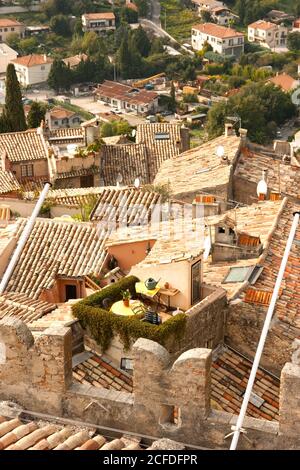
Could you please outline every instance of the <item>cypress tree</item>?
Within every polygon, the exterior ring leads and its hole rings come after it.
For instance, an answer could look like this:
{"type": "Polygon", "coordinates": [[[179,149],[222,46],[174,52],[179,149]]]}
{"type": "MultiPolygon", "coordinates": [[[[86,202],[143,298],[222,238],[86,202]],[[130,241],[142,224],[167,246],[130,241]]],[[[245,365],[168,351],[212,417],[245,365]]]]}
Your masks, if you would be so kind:
{"type": "Polygon", "coordinates": [[[45,118],[46,110],[45,106],[41,103],[35,102],[33,102],[31,106],[30,110],[28,114],[27,120],[29,128],[36,128],[40,126],[42,119],[44,122],[45,118]]]}
{"type": "Polygon", "coordinates": [[[7,125],[7,131],[13,132],[22,131],[26,129],[26,122],[24,110],[22,100],[22,96],[19,81],[18,81],[14,65],[10,63],[7,67],[6,76],[6,92],[5,105],[3,115],[5,117],[7,125]]]}

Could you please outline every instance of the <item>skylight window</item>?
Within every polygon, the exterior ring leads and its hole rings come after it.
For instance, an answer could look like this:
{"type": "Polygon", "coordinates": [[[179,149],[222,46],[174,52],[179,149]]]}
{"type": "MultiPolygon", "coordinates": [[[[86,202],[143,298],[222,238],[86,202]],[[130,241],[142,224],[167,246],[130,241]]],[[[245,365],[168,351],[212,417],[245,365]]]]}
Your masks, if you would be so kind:
{"type": "Polygon", "coordinates": [[[259,266],[254,266],[248,267],[233,267],[231,268],[223,281],[223,283],[234,283],[248,281],[252,286],[256,282],[263,270],[263,267],[259,266]]]}
{"type": "Polygon", "coordinates": [[[156,133],[155,136],[155,140],[169,140],[170,138],[170,134],[168,133],[156,133]]]}

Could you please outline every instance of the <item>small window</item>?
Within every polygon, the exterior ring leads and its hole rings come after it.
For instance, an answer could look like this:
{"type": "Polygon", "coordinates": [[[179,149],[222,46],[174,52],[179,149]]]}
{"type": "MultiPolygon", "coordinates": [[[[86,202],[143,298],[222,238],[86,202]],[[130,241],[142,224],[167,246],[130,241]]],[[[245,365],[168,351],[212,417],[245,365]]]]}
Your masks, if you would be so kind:
{"type": "Polygon", "coordinates": [[[32,177],[34,173],[33,172],[33,165],[21,165],[21,177],[32,177]]]}
{"type": "Polygon", "coordinates": [[[226,233],[226,229],[222,227],[218,227],[218,233],[221,234],[225,234],[226,233]]]}
{"type": "Polygon", "coordinates": [[[41,67],[41,70],[45,70],[45,66],[43,64],[41,67]]]}
{"type": "Polygon", "coordinates": [[[133,369],[133,359],[127,358],[121,358],[121,362],[120,367],[122,370],[128,371],[132,371],[133,369]]]}

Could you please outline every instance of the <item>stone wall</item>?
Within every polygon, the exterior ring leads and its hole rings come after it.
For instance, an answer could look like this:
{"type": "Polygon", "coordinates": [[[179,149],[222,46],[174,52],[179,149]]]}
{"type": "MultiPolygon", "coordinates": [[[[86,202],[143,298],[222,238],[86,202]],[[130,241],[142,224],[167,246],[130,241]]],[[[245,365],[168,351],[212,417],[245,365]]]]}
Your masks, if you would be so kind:
{"type": "Polygon", "coordinates": [[[216,289],[203,284],[202,289],[205,296],[203,300],[192,307],[185,313],[188,315],[186,326],[185,336],[174,346],[170,347],[169,351],[173,354],[179,354],[193,348],[203,348],[208,347],[212,350],[224,341],[224,329],[225,315],[227,308],[227,302],[226,291],[221,288],[216,289]]]}
{"type": "MultiPolygon", "coordinates": [[[[0,400],[16,401],[25,410],[79,420],[86,423],[110,427],[125,431],[129,431],[155,438],[163,437],[187,444],[217,449],[228,449],[231,440],[224,437],[231,432],[237,417],[229,413],[210,410],[211,386],[211,350],[204,348],[193,349],[185,352],[173,362],[167,350],[155,342],[141,338],[133,345],[134,357],[133,394],[104,389],[72,382],[71,347],[71,335],[69,329],[62,327],[53,327],[34,337],[24,323],[14,318],[0,320],[0,400]]],[[[247,431],[246,439],[242,433],[239,443],[240,449],[264,449],[297,448],[299,444],[300,427],[298,422],[300,415],[300,368],[297,351],[295,363],[285,365],[282,374],[282,384],[280,402],[280,423],[250,418],[246,418],[243,426],[247,431]]]]}
{"type": "Polygon", "coordinates": [[[25,408],[40,411],[47,410],[52,413],[61,413],[62,407],[62,396],[70,385],[72,380],[72,337],[70,329],[61,327],[50,327],[42,334],[35,338],[24,323],[13,317],[8,317],[1,320],[0,325],[0,341],[2,353],[0,363],[0,400],[14,400],[22,404],[25,408]]]}

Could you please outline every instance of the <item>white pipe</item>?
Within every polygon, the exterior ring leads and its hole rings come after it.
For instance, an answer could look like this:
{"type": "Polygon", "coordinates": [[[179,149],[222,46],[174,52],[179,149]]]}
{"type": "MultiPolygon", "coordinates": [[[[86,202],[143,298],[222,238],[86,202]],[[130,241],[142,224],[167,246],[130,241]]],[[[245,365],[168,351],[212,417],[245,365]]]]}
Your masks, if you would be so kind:
{"type": "Polygon", "coordinates": [[[37,217],[38,217],[39,212],[51,185],[51,183],[46,183],[42,191],[34,209],[22,233],[16,248],[7,268],[3,276],[2,280],[0,284],[0,296],[4,292],[11,276],[19,259],[23,249],[29,237],[37,217]]]}
{"type": "Polygon", "coordinates": [[[247,386],[241,408],[237,421],[236,426],[233,427],[234,431],[232,440],[230,450],[236,450],[239,438],[242,428],[249,401],[257,372],[262,354],[268,332],[272,318],[279,291],[286,267],[289,255],[293,242],[299,221],[300,212],[295,212],[293,222],[283,257],[271,300],[265,320],[255,356],[247,386]]]}

